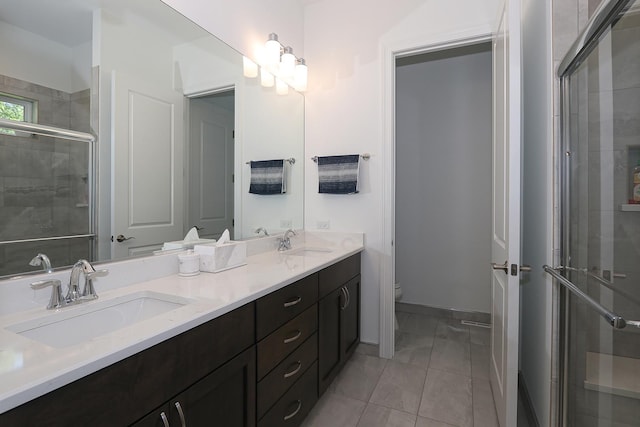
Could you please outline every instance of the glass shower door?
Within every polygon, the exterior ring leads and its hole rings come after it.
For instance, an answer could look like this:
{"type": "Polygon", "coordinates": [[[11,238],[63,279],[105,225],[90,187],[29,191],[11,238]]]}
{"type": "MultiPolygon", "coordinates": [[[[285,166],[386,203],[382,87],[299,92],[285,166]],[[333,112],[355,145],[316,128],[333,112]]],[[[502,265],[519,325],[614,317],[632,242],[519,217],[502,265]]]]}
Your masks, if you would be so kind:
{"type": "Polygon", "coordinates": [[[610,16],[606,26],[587,48],[588,54],[584,55],[561,77],[563,90],[564,182],[561,192],[562,208],[562,274],[592,300],[593,304],[562,287],[561,324],[562,404],[561,425],[578,427],[603,426],[640,426],[640,329],[631,321],[640,320],[640,175],[634,183],[634,168],[640,164],[640,8],[637,1],[628,3],[618,12],[610,16]],[[599,313],[597,305],[606,310],[599,313]]]}

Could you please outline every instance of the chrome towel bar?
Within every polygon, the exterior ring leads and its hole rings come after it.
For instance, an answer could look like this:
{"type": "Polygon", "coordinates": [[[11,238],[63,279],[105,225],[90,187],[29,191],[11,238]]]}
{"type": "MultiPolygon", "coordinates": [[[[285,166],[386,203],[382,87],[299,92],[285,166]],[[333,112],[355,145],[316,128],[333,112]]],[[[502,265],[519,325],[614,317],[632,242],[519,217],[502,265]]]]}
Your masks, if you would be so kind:
{"type": "Polygon", "coordinates": [[[640,321],[627,321],[621,316],[607,309],[584,292],[577,286],[560,274],[558,270],[564,270],[564,267],[553,268],[544,264],[543,269],[571,292],[589,305],[594,309],[613,327],[617,329],[622,329],[628,326],[632,326],[640,328],[640,321]]]}

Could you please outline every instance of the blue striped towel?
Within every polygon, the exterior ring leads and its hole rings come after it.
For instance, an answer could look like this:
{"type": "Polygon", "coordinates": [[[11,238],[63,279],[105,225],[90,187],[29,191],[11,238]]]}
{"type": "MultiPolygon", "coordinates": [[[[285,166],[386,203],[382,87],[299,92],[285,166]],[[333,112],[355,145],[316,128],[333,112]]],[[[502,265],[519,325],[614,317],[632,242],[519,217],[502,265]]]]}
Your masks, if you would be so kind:
{"type": "Polygon", "coordinates": [[[359,155],[342,155],[338,156],[334,156],[318,157],[319,193],[334,194],[353,194],[358,192],[359,155]]]}
{"type": "Polygon", "coordinates": [[[254,161],[250,162],[251,173],[249,193],[263,195],[282,194],[286,192],[284,165],[284,159],[276,160],[254,161]]]}

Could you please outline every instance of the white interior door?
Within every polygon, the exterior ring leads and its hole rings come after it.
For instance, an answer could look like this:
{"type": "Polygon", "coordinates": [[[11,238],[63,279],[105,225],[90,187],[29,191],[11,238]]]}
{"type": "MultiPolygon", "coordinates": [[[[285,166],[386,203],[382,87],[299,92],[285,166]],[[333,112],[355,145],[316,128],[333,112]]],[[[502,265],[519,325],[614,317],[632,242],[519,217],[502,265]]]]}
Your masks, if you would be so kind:
{"type": "Polygon", "coordinates": [[[198,226],[200,237],[217,238],[228,228],[233,238],[234,198],[234,144],[233,140],[234,118],[233,113],[211,103],[205,98],[190,99],[189,117],[190,127],[189,138],[190,142],[189,171],[189,222],[185,225],[189,227],[198,226]]]}
{"type": "Polygon", "coordinates": [[[112,170],[112,258],[118,258],[147,253],[160,248],[163,242],[183,239],[183,164],[184,141],[183,108],[184,96],[170,87],[160,87],[150,82],[121,73],[114,73],[112,84],[113,91],[112,116],[113,121],[112,142],[113,157],[112,170]],[[128,239],[120,242],[118,236],[128,239]]]}
{"type": "Polygon", "coordinates": [[[490,374],[491,384],[498,417],[501,427],[517,426],[517,385],[518,363],[519,306],[520,220],[520,154],[521,144],[520,59],[521,55],[520,38],[520,13],[518,0],[506,0],[499,21],[493,44],[494,103],[493,172],[492,279],[492,324],[490,374]]]}

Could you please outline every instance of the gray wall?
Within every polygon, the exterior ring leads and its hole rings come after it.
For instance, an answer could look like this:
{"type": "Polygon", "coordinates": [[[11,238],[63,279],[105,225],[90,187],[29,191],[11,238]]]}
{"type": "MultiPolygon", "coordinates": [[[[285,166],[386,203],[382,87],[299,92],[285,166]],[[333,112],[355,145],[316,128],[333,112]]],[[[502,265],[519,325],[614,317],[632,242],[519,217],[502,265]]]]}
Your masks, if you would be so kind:
{"type": "Polygon", "coordinates": [[[398,61],[397,73],[396,128],[396,280],[401,282],[404,294],[403,302],[446,308],[485,312],[490,312],[490,276],[491,190],[492,82],[490,45],[484,44],[406,58],[398,61]]]}

